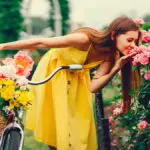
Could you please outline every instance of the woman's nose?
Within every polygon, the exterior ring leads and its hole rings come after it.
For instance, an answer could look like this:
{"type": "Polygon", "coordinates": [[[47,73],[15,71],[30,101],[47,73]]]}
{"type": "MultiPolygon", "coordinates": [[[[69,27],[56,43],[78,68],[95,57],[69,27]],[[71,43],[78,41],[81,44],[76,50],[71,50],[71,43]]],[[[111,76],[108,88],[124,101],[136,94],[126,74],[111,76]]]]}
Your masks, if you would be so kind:
{"type": "Polygon", "coordinates": [[[134,42],[130,44],[130,47],[133,48],[136,46],[134,42]]]}

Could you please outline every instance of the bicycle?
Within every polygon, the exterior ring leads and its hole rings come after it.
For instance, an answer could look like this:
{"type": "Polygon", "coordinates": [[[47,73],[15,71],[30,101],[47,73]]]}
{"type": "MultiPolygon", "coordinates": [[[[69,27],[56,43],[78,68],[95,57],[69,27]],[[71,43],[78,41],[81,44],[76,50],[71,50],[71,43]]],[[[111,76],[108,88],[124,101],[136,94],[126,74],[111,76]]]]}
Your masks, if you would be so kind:
{"type": "MultiPolygon", "coordinates": [[[[0,141],[0,150],[21,150],[23,149],[24,133],[24,127],[22,123],[21,122],[23,114],[23,110],[22,109],[18,109],[16,113],[12,112],[14,111],[7,110],[8,118],[7,125],[3,130],[2,135],[0,141]],[[14,115],[17,113],[17,116],[14,115]]],[[[32,81],[28,81],[28,84],[33,85],[38,85],[43,84],[47,82],[59,71],[63,69],[70,70],[81,70],[82,68],[82,66],[81,65],[73,64],[71,65],[65,66],[61,66],[57,68],[45,79],[41,81],[37,82],[32,81]]]]}

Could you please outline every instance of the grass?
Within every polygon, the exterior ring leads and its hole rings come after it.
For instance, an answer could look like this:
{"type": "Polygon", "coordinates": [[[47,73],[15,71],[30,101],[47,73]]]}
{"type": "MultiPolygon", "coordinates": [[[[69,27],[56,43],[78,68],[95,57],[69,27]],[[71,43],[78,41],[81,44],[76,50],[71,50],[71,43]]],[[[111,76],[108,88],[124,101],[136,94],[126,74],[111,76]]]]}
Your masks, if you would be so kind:
{"type": "Polygon", "coordinates": [[[34,140],[33,133],[31,131],[27,130],[25,130],[25,135],[24,146],[23,150],[49,150],[47,146],[48,145],[44,145],[43,143],[38,142],[34,140]]]}

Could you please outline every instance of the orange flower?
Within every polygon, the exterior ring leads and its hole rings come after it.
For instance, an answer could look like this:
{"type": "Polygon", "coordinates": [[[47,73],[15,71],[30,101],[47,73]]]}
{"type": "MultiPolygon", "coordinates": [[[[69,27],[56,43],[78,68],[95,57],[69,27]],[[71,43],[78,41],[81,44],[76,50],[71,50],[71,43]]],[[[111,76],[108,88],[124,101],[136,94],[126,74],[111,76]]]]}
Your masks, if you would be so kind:
{"type": "Polygon", "coordinates": [[[27,78],[29,76],[31,71],[33,67],[34,62],[33,62],[32,58],[28,55],[28,53],[23,51],[19,51],[14,57],[17,70],[17,74],[20,75],[25,75],[27,78]]]}

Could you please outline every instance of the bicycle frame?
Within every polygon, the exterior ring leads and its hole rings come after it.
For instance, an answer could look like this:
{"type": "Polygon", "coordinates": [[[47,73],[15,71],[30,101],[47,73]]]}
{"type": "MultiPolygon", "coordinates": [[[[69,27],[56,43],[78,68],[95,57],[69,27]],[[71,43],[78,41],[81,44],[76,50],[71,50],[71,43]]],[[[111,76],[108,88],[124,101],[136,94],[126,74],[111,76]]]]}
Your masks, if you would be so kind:
{"type": "Polygon", "coordinates": [[[4,145],[6,137],[7,137],[8,133],[12,130],[19,130],[19,134],[20,132],[21,138],[20,145],[18,150],[22,150],[24,137],[24,133],[22,128],[16,121],[14,122],[13,122],[7,125],[2,134],[2,137],[0,143],[1,147],[0,145],[0,150],[3,150],[4,145]]]}
{"type": "MultiPolygon", "coordinates": [[[[14,116],[13,117],[13,118],[11,122],[9,123],[8,124],[3,131],[2,134],[0,141],[0,150],[3,150],[5,145],[4,146],[7,137],[9,133],[13,130],[15,130],[19,133],[21,138],[20,139],[20,144],[18,145],[20,145],[18,150],[22,150],[24,138],[24,133],[20,123],[19,122],[18,118],[14,116]]],[[[19,118],[23,117],[22,116],[22,110],[19,111],[19,115],[20,117],[19,118]]]]}

